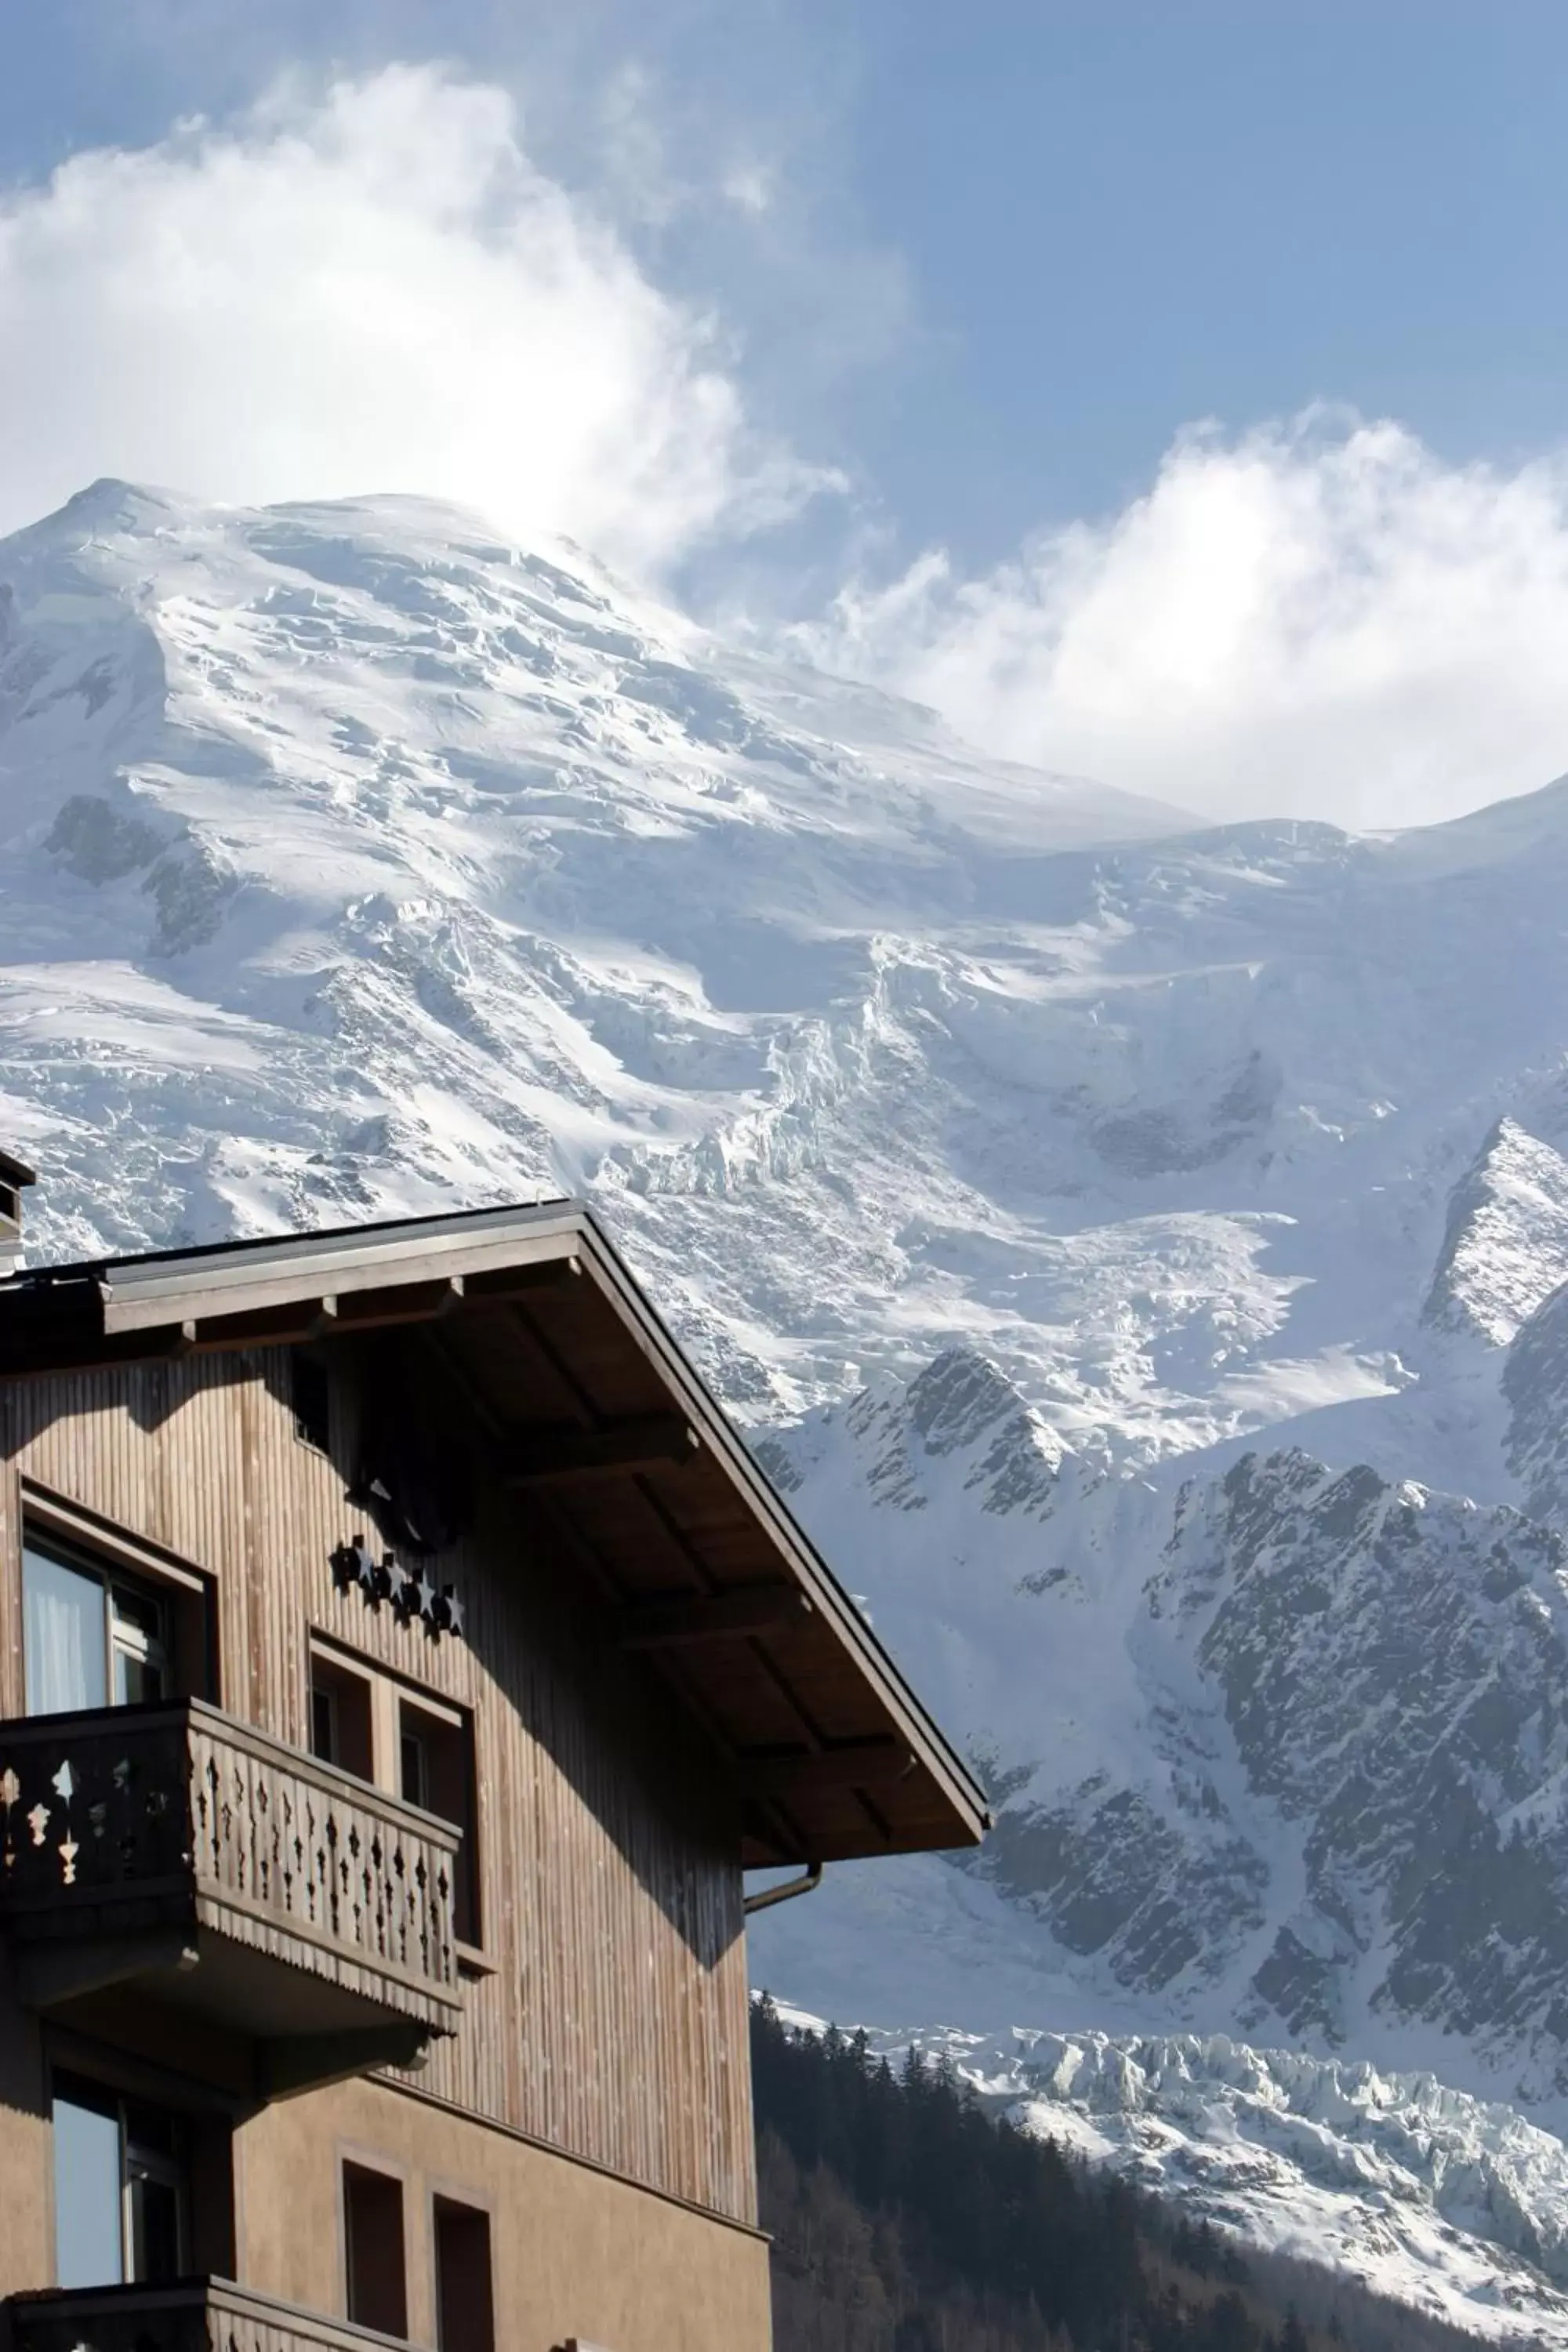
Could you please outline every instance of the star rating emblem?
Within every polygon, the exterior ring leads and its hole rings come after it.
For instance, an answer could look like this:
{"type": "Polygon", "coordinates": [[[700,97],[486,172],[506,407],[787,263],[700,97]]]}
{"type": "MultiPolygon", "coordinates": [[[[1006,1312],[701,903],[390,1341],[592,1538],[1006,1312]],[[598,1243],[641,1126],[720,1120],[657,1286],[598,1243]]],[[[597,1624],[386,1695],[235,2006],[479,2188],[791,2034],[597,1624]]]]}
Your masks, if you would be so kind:
{"type": "Polygon", "coordinates": [[[445,1631],[461,1638],[464,1625],[465,1609],[454,1587],[436,1582],[427,1565],[415,1566],[398,1560],[390,1549],[376,1559],[363,1532],[336,1546],[328,1557],[334,1582],[339,1592],[358,1586],[367,1604],[374,1610],[388,1599],[399,1623],[407,1624],[416,1616],[425,1622],[433,1637],[445,1631]]]}

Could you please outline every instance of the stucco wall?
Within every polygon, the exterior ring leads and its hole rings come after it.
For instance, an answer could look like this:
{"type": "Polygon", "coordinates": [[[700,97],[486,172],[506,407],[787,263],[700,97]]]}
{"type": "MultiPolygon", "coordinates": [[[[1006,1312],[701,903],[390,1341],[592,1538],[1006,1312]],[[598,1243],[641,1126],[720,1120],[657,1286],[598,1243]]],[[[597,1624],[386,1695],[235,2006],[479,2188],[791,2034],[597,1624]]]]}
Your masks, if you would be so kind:
{"type": "Polygon", "coordinates": [[[431,2201],[437,2195],[490,2210],[498,2352],[549,2352],[573,2336],[611,2352],[769,2352],[768,2246],[762,2238],[374,2080],[361,2080],[276,2103],[239,2129],[235,2144],[238,2273],[243,2284],[318,2310],[344,2311],[341,2168],[344,2158],[403,2178],[411,2339],[428,2346],[436,2341],[431,2201]]]}

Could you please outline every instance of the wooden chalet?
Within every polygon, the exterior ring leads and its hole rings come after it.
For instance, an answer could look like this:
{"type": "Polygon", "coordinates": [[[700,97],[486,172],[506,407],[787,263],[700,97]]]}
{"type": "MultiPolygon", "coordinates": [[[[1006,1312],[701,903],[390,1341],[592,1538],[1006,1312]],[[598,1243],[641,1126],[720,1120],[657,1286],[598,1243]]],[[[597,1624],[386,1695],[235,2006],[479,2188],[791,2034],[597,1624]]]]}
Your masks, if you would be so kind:
{"type": "MultiPolygon", "coordinates": [[[[563,1202],[17,1273],[0,1282],[0,2291],[12,2352],[337,2352],[409,2341],[451,2352],[763,2352],[769,2341],[767,2244],[756,2227],[742,1872],[775,1865],[809,1885],[825,1863],[975,1843],[987,1824],[982,1795],[710,1398],[584,1207],[563,1202]]],[[[16,1242],[28,1170],[0,1154],[0,1254],[16,1242]]]]}

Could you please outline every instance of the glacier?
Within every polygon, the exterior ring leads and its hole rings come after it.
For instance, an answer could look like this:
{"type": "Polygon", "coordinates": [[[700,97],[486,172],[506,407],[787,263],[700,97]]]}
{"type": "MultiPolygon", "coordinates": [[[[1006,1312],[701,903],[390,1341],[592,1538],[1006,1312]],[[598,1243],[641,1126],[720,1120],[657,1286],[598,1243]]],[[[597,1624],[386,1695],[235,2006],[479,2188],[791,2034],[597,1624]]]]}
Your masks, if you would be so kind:
{"type": "Polygon", "coordinates": [[[980,755],[921,709],[705,629],[566,545],[519,547],[473,516],[405,497],[241,510],[106,480],[0,546],[0,1141],[40,1165],[29,1252],[72,1256],[565,1192],[592,1199],[793,1504],[989,1780],[999,1827],[982,1856],[851,1869],[756,1923],[755,1972],[805,2011],[952,2046],[993,2095],[1274,2244],[1289,2231],[1468,2326],[1567,2343],[1568,1868],[1568,780],[1447,825],[1364,837],[1297,820],[1204,827],[1181,810],[980,755]]]}

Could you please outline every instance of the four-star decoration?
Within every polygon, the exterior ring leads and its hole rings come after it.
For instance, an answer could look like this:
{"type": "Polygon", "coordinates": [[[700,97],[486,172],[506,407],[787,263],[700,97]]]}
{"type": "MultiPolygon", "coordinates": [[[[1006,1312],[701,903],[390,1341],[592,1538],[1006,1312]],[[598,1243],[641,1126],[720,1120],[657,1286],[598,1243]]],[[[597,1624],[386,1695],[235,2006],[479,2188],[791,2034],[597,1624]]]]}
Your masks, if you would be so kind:
{"type": "Polygon", "coordinates": [[[373,1609],[388,1599],[400,1625],[420,1618],[433,1638],[444,1631],[461,1637],[465,1611],[454,1587],[436,1584],[427,1566],[416,1567],[398,1561],[389,1550],[377,1559],[372,1553],[363,1532],[335,1547],[329,1558],[336,1590],[344,1592],[356,1586],[373,1609]]]}

